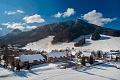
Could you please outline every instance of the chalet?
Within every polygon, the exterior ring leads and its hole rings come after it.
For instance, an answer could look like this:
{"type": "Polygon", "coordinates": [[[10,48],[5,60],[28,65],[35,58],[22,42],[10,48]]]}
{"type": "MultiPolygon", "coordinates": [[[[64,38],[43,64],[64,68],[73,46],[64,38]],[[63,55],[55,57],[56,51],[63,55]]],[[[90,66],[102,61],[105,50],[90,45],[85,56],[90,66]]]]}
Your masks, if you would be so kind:
{"type": "Polygon", "coordinates": [[[71,59],[72,57],[71,58],[72,55],[70,50],[61,50],[63,51],[60,50],[59,52],[64,52],[64,53],[67,57],[67,58],[71,59]]]}
{"type": "Polygon", "coordinates": [[[5,48],[9,49],[7,50],[19,51],[19,50],[21,46],[22,45],[17,45],[19,44],[14,45],[8,44],[5,48]]]}
{"type": "Polygon", "coordinates": [[[8,44],[7,46],[8,50],[13,50],[13,48],[11,44],[8,44]]]}
{"type": "Polygon", "coordinates": [[[83,53],[81,51],[76,49],[72,49],[71,52],[72,58],[80,58],[82,56],[79,56],[83,53]]]}
{"type": "Polygon", "coordinates": [[[84,55],[86,57],[90,57],[91,53],[91,51],[86,50],[82,51],[83,54],[81,55],[84,55]]]}
{"type": "Polygon", "coordinates": [[[83,52],[82,50],[82,55],[80,55],[85,57],[85,62],[89,62],[90,55],[91,56],[93,56],[94,59],[94,56],[92,54],[93,51],[91,50],[84,50],[83,52]]]}
{"type": "Polygon", "coordinates": [[[28,63],[30,63],[30,65],[34,65],[41,64],[46,62],[46,59],[40,54],[34,54],[32,55],[21,55],[19,56],[20,62],[22,65],[23,66],[24,66],[28,63]]]}
{"type": "Polygon", "coordinates": [[[49,53],[48,53],[47,57],[49,58],[47,58],[49,62],[56,62],[61,61],[65,61],[71,58],[69,57],[63,52],[51,52],[49,53]]]}
{"type": "Polygon", "coordinates": [[[114,60],[115,62],[117,58],[117,61],[120,61],[120,54],[119,50],[115,51],[117,50],[110,50],[110,51],[107,55],[106,60],[109,61],[114,60]]]}

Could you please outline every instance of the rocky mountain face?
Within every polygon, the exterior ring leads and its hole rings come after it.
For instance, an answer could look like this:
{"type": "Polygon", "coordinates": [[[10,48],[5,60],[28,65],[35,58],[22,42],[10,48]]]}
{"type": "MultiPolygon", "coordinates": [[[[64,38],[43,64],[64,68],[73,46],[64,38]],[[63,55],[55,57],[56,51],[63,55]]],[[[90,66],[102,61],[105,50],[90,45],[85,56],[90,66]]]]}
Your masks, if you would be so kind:
{"type": "Polygon", "coordinates": [[[56,44],[58,42],[69,42],[73,40],[82,35],[87,35],[95,32],[96,34],[96,32],[100,34],[103,34],[111,36],[118,36],[116,37],[120,36],[120,31],[118,30],[111,29],[107,28],[105,28],[92,24],[90,24],[82,20],[78,19],[74,20],[70,20],[62,22],[58,22],[50,24],[47,24],[43,26],[37,27],[37,28],[30,31],[24,32],[18,31],[20,30],[15,30],[12,32],[3,37],[0,37],[0,45],[15,44],[19,44],[24,46],[25,45],[30,42],[38,41],[39,40],[51,35],[55,36],[52,42],[52,44],[56,44]]]}

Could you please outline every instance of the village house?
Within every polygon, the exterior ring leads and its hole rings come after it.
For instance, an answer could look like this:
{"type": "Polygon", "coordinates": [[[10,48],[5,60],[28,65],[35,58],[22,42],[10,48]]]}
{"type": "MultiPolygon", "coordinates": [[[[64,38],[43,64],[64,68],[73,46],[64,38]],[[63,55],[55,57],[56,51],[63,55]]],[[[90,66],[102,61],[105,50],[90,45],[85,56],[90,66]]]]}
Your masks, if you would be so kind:
{"type": "Polygon", "coordinates": [[[111,51],[107,53],[106,61],[107,60],[108,61],[112,61],[110,60],[116,61],[117,58],[117,61],[120,61],[120,52],[115,50],[109,50],[111,51]]]}
{"type": "Polygon", "coordinates": [[[71,52],[72,58],[76,58],[76,59],[81,57],[82,52],[81,51],[76,49],[72,49],[71,52]]]}
{"type": "Polygon", "coordinates": [[[81,54],[82,58],[84,55],[85,59],[85,62],[89,62],[89,58],[91,54],[91,53],[92,52],[88,51],[84,50],[86,51],[82,51],[82,56],[81,54]]]}
{"type": "Polygon", "coordinates": [[[26,66],[26,65],[28,62],[31,66],[34,65],[45,63],[48,61],[40,54],[26,55],[23,54],[19,56],[20,64],[20,66],[26,66]]]}
{"type": "Polygon", "coordinates": [[[64,52],[50,52],[49,54],[48,52],[47,58],[49,62],[56,62],[61,61],[65,61],[70,59],[69,55],[68,57],[64,52]]]}

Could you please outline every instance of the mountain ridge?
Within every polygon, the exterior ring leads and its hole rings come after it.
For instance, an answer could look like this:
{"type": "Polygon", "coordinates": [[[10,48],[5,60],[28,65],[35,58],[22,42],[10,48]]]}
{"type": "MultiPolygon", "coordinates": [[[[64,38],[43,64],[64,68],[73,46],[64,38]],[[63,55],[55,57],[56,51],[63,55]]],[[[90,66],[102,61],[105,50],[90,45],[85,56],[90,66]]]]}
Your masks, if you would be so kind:
{"type": "Polygon", "coordinates": [[[92,24],[86,22],[80,19],[77,19],[73,20],[69,20],[62,22],[58,22],[50,24],[47,24],[36,28],[30,31],[24,32],[20,32],[20,33],[9,37],[9,36],[0,37],[0,45],[15,44],[19,44],[24,46],[25,45],[30,42],[38,41],[39,40],[44,38],[48,36],[56,36],[53,39],[52,43],[55,44],[58,42],[69,42],[78,37],[82,35],[86,35],[96,32],[100,34],[102,34],[106,35],[119,37],[120,35],[120,31],[118,30],[107,28],[102,27],[92,24]]]}

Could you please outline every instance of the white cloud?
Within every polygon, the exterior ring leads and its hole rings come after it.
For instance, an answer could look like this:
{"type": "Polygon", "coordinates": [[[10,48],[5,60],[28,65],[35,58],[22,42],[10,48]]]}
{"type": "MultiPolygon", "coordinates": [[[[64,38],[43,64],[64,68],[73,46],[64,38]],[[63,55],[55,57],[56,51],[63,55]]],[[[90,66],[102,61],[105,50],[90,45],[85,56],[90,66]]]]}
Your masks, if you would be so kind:
{"type": "Polygon", "coordinates": [[[26,27],[24,27],[25,23],[19,23],[11,22],[13,23],[8,22],[7,23],[3,23],[1,24],[7,27],[7,28],[18,29],[22,30],[26,27]]]}
{"type": "Polygon", "coordinates": [[[1,31],[3,28],[0,28],[1,31]]]}
{"type": "Polygon", "coordinates": [[[24,13],[24,11],[20,10],[15,11],[19,13],[24,13]]]}
{"type": "Polygon", "coordinates": [[[88,13],[83,15],[82,18],[86,20],[90,23],[100,26],[104,26],[103,25],[113,21],[117,19],[118,18],[112,18],[114,19],[108,18],[103,18],[103,17],[102,13],[98,12],[95,11],[97,10],[95,10],[88,12],[88,13]]]}
{"type": "Polygon", "coordinates": [[[42,23],[46,21],[42,18],[41,17],[40,15],[36,14],[34,15],[30,16],[26,16],[22,19],[27,23],[36,23],[34,22],[38,23],[42,23]]]}
{"type": "Polygon", "coordinates": [[[17,13],[13,11],[5,11],[5,14],[12,15],[17,13]]]}
{"type": "Polygon", "coordinates": [[[75,12],[73,8],[68,8],[66,12],[63,13],[63,17],[68,17],[75,14],[75,12]]]}
{"type": "Polygon", "coordinates": [[[38,26],[26,26],[27,29],[34,29],[38,26]]]}
{"type": "Polygon", "coordinates": [[[53,15],[55,18],[60,18],[62,14],[63,13],[58,12],[57,14],[53,15]]]}
{"type": "Polygon", "coordinates": [[[19,13],[23,13],[25,12],[21,10],[17,10],[15,11],[5,11],[4,13],[8,15],[13,15],[19,13]]]}
{"type": "Polygon", "coordinates": [[[63,17],[65,17],[63,18],[68,17],[75,14],[75,10],[72,8],[68,8],[66,12],[61,13],[61,12],[56,13],[58,14],[52,15],[56,18],[58,18],[63,17]]]}

